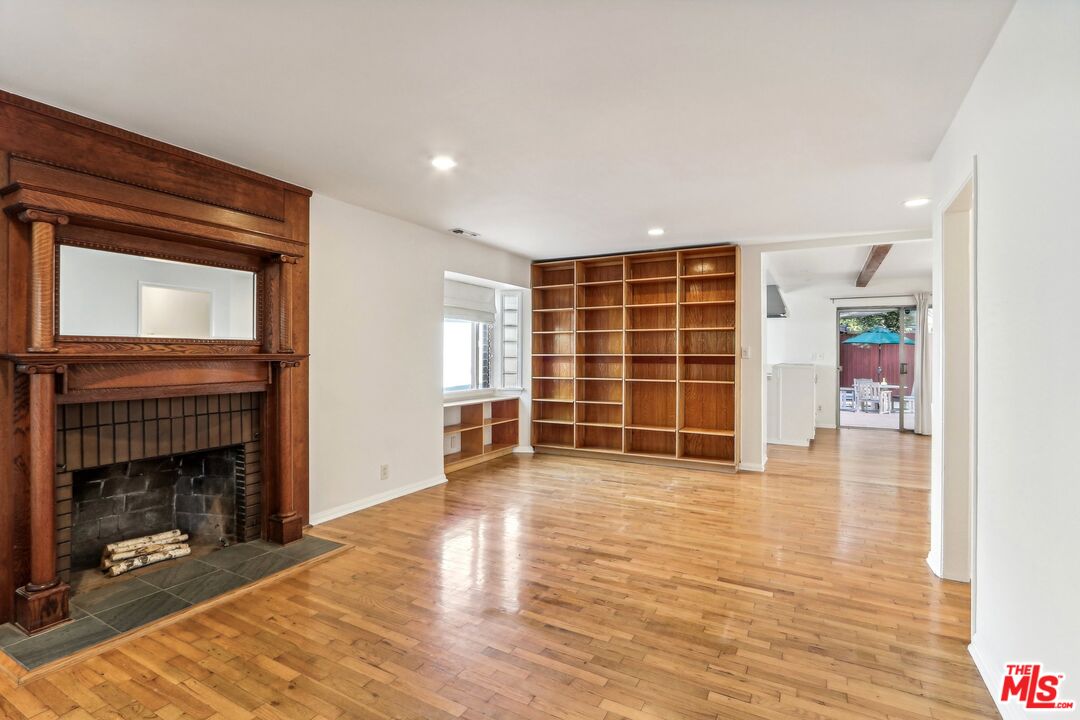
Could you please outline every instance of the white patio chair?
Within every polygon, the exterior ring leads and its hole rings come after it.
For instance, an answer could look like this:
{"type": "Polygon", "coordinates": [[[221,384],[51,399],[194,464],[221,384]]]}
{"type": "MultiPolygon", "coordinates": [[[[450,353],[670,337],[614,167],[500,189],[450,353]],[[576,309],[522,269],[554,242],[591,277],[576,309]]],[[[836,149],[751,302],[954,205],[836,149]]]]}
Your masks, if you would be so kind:
{"type": "Polygon", "coordinates": [[[880,385],[873,380],[869,379],[854,379],[854,391],[856,402],[856,412],[881,412],[881,398],[880,385]],[[867,409],[869,406],[871,410],[867,409]]]}
{"type": "Polygon", "coordinates": [[[856,398],[854,388],[848,387],[840,387],[840,410],[852,411],[856,411],[856,398]]]}

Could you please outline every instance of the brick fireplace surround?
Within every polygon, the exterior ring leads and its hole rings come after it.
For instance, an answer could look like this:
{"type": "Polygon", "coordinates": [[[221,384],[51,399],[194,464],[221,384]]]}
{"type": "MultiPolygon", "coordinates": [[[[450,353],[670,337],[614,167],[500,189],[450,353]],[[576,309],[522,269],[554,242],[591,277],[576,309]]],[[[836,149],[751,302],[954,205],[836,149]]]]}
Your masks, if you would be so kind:
{"type": "Polygon", "coordinates": [[[72,404],[60,407],[56,421],[56,496],[57,570],[63,582],[70,582],[71,572],[96,565],[105,543],[177,528],[191,535],[191,544],[217,544],[223,536],[230,543],[259,539],[262,527],[261,414],[263,393],[236,393],[177,398],[72,404]]]}

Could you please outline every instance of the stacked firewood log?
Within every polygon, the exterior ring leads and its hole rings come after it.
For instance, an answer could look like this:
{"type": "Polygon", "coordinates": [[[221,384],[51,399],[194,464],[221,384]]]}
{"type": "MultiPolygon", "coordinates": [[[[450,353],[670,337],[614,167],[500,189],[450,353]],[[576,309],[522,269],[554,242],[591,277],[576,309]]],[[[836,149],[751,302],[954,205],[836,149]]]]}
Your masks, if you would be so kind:
{"type": "Polygon", "coordinates": [[[189,536],[176,529],[167,532],[121,541],[107,545],[103,551],[101,567],[109,576],[115,577],[138,568],[167,560],[189,555],[191,551],[187,542],[189,536]]]}

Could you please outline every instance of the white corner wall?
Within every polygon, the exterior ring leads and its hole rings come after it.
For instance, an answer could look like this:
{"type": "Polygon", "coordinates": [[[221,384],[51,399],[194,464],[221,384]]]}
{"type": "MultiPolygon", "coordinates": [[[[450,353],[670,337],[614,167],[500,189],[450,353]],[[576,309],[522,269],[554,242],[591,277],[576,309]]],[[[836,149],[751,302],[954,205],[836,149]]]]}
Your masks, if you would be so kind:
{"type": "Polygon", "coordinates": [[[791,292],[782,292],[788,311],[787,318],[766,318],[766,362],[768,366],[784,363],[807,363],[815,365],[816,391],[815,426],[821,428],[836,428],[837,382],[837,334],[836,309],[827,293],[812,288],[791,292]]]}
{"type": "Polygon", "coordinates": [[[739,400],[740,470],[763,471],[767,462],[766,445],[766,405],[765,380],[766,340],[764,322],[766,303],[766,288],[761,247],[743,246],[740,251],[739,281],[740,285],[739,310],[740,333],[739,384],[739,400]]]}
{"type": "MultiPolygon", "coordinates": [[[[311,262],[310,499],[313,524],[445,481],[442,470],[442,323],[445,270],[527,287],[530,281],[530,262],[525,258],[316,194],[311,200],[311,262]],[[380,481],[380,465],[390,465],[389,480],[380,481]]],[[[528,398],[523,396],[521,428],[528,429],[528,398]]],[[[523,363],[530,365],[525,345],[523,363]]]]}
{"type": "MultiPolygon", "coordinates": [[[[999,691],[1004,664],[1042,662],[1046,673],[1065,673],[1060,698],[1080,702],[1080,480],[1076,452],[1080,416],[1068,386],[1077,373],[1074,359],[1080,355],[1080,326],[1075,315],[1080,233],[1077,193],[1080,188],[1080,2],[1069,0],[1018,0],[934,158],[935,197],[944,204],[963,185],[977,156],[976,197],[978,422],[974,585],[975,607],[972,652],[991,692],[999,691]]],[[[1006,717],[1027,717],[1013,702],[1000,708],[1006,717]]],[[[938,208],[935,236],[940,256],[942,206],[938,208]]]]}

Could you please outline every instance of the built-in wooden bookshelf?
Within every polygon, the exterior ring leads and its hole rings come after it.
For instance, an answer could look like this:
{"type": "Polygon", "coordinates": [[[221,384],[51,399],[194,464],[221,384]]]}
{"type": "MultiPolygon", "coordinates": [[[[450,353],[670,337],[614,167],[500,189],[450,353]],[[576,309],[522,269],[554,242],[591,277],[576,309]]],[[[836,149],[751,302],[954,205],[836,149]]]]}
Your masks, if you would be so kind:
{"type": "Polygon", "coordinates": [[[537,452],[596,454],[631,460],[699,466],[714,469],[735,469],[738,459],[738,248],[734,246],[709,247],[536,263],[533,267],[533,360],[532,441],[537,452]]]}
{"type": "Polygon", "coordinates": [[[490,398],[463,400],[444,403],[444,445],[449,451],[444,454],[444,472],[448,473],[510,453],[518,445],[519,431],[519,399],[515,397],[507,398],[496,397],[490,398]]]}

